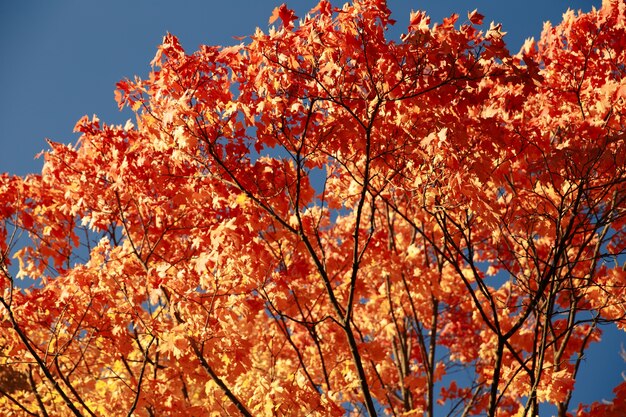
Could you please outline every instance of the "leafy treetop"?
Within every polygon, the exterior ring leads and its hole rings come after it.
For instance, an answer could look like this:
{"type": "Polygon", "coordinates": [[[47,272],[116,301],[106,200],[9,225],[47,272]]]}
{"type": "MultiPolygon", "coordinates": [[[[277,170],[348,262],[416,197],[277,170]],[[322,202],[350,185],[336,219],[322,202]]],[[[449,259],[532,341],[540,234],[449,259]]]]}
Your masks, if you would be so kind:
{"type": "Polygon", "coordinates": [[[0,176],[1,353],[0,406],[4,415],[208,415],[287,416],[366,415],[535,416],[547,403],[557,406],[559,417],[619,416],[626,410],[626,382],[617,387],[613,404],[571,405],[573,387],[587,347],[601,338],[600,326],[609,322],[625,329],[626,277],[622,254],[626,248],[626,146],[625,142],[626,2],[609,0],[587,14],[568,12],[559,26],[546,26],[538,42],[529,40],[517,55],[508,53],[499,24],[481,31],[483,16],[475,12],[435,24],[422,12],[411,13],[409,26],[398,42],[386,38],[392,15],[384,0],[356,0],[339,8],[324,0],[301,20],[284,4],[273,12],[268,32],[257,30],[246,43],[228,47],[203,46],[188,55],[173,34],[165,35],[148,78],[120,81],[116,95],[120,107],[130,107],[137,119],[119,127],[84,117],[75,126],[81,137],[76,145],[50,144],[42,174],[23,177],[0,176]],[[17,277],[36,280],[28,290],[18,286],[17,277]],[[16,278],[10,271],[11,259],[20,262],[16,278]]]}

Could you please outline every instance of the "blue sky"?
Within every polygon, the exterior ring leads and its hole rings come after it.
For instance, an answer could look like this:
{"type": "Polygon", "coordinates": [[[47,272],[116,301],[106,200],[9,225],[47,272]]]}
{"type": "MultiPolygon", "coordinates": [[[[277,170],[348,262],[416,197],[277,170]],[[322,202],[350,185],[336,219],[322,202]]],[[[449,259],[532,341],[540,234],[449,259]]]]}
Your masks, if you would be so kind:
{"type": "MultiPolygon", "coordinates": [[[[232,37],[251,34],[256,27],[266,28],[273,8],[283,2],[272,0],[182,0],[176,2],[161,0],[20,0],[0,1],[0,143],[0,171],[21,175],[41,170],[41,160],[34,160],[34,155],[46,148],[45,137],[60,142],[74,142],[77,138],[71,133],[75,122],[84,115],[96,114],[106,123],[123,123],[129,116],[119,112],[113,98],[115,83],[125,77],[145,76],[150,69],[149,64],[164,34],[168,31],[178,36],[186,50],[193,51],[201,44],[229,45],[238,42],[232,37]]],[[[511,51],[517,51],[527,36],[538,38],[545,20],[558,23],[563,12],[569,8],[587,11],[593,6],[600,7],[601,0],[566,1],[562,0],[491,1],[465,0],[389,0],[399,32],[406,27],[410,9],[425,9],[436,22],[455,11],[462,15],[476,8],[490,21],[501,22],[511,51]]],[[[620,381],[620,372],[626,368],[619,356],[620,343],[626,343],[624,333],[608,330],[604,344],[591,350],[579,376],[577,400],[588,401],[612,398],[611,388],[620,381]]],[[[300,17],[316,4],[313,0],[288,1],[300,17]]]]}

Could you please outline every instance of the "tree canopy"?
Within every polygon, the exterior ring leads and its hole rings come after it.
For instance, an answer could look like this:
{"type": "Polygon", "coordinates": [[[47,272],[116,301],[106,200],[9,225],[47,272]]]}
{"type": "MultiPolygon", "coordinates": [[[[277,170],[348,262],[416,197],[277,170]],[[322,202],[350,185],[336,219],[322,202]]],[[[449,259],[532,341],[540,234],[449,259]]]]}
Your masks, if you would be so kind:
{"type": "Polygon", "coordinates": [[[233,47],[204,46],[187,54],[174,35],[166,34],[147,78],[120,81],[116,95],[120,108],[129,107],[136,117],[122,126],[106,125],[96,117],[80,119],[75,128],[82,136],[74,146],[50,142],[41,175],[0,176],[0,409],[3,415],[58,416],[192,416],[215,415],[272,416],[533,416],[552,403],[560,417],[623,416],[626,409],[626,382],[616,387],[613,403],[572,404],[574,384],[587,348],[600,340],[602,324],[626,329],[626,23],[626,2],[610,0],[588,13],[567,12],[559,26],[546,25],[539,41],[529,40],[516,55],[507,50],[500,25],[485,27],[478,11],[434,23],[422,12],[411,13],[409,26],[398,41],[386,33],[394,22],[385,0],[355,0],[339,8],[323,0],[302,19],[284,5],[274,10],[268,31],[259,30],[233,47]],[[35,281],[28,289],[19,278],[35,281]]]}

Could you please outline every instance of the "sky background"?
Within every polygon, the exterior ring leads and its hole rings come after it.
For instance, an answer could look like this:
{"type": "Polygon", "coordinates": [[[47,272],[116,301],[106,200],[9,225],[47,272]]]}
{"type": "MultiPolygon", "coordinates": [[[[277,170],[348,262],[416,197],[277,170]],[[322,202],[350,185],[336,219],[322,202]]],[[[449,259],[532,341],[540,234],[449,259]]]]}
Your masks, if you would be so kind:
{"type": "MultiPolygon", "coordinates": [[[[77,138],[72,132],[75,122],[83,116],[96,114],[103,122],[122,125],[131,115],[120,113],[112,96],[116,82],[127,77],[146,76],[150,69],[149,65],[164,34],[169,31],[179,37],[184,48],[189,52],[195,51],[200,44],[227,45],[238,43],[233,37],[252,34],[257,26],[266,30],[273,9],[283,1],[263,0],[181,0],[176,2],[161,0],[0,0],[0,171],[20,175],[40,171],[42,162],[33,157],[46,147],[45,138],[60,142],[74,142],[77,138]]],[[[467,12],[477,8],[486,18],[487,26],[490,21],[502,22],[510,52],[517,52],[527,37],[539,38],[545,20],[558,24],[566,9],[589,11],[592,6],[600,7],[601,0],[566,1],[562,0],[489,1],[467,0],[389,0],[389,6],[397,23],[391,36],[396,39],[407,27],[410,10],[425,9],[435,22],[456,11],[464,19],[467,12]]],[[[626,367],[619,356],[620,344],[626,344],[625,334],[609,329],[602,345],[591,349],[579,375],[575,400],[587,402],[613,398],[611,390],[620,380],[620,374],[626,367]]],[[[316,4],[314,0],[299,0],[286,3],[301,17],[316,4]]]]}

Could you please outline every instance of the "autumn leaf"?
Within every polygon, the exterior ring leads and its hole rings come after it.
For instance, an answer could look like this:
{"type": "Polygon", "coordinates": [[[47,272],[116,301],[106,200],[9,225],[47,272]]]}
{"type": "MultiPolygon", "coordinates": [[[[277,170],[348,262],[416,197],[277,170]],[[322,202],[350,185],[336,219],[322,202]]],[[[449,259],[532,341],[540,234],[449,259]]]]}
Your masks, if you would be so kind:
{"type": "Polygon", "coordinates": [[[269,19],[269,24],[273,24],[278,18],[280,18],[284,27],[289,30],[289,29],[293,28],[293,22],[299,18],[295,14],[293,10],[289,9],[286,4],[282,4],[274,9],[272,15],[269,19]]]}
{"type": "Polygon", "coordinates": [[[472,24],[477,25],[482,25],[484,17],[485,16],[479,13],[478,13],[476,9],[473,11],[468,13],[468,18],[472,24]]]}

